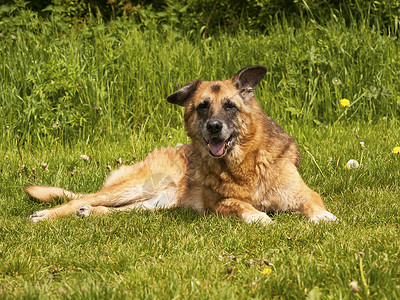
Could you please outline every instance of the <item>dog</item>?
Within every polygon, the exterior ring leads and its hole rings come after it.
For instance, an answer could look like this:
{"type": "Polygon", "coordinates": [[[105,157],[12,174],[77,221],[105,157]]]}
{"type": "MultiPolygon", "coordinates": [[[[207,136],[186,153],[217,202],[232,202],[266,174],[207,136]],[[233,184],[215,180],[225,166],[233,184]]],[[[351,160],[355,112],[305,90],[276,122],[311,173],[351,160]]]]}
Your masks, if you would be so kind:
{"type": "Polygon", "coordinates": [[[191,140],[190,144],[156,150],[147,155],[144,161],[131,165],[125,165],[112,172],[99,192],[89,194],[76,194],[58,187],[30,186],[24,187],[28,194],[42,202],[50,202],[55,198],[62,198],[70,201],[52,208],[33,213],[30,217],[31,221],[36,222],[68,215],[75,212],[79,216],[86,217],[93,214],[99,214],[136,209],[163,209],[177,207],[183,207],[193,209],[199,213],[213,213],[226,216],[234,215],[247,223],[257,222],[266,225],[273,221],[266,213],[278,211],[289,211],[301,214],[314,223],[322,221],[337,221],[336,217],[327,210],[319,194],[310,189],[303,181],[298,171],[299,161],[299,152],[294,139],[269,117],[264,113],[253,92],[268,70],[263,66],[251,66],[241,70],[228,80],[220,81],[208,81],[194,80],[167,97],[168,102],[184,107],[184,118],[186,131],[191,140]]]}

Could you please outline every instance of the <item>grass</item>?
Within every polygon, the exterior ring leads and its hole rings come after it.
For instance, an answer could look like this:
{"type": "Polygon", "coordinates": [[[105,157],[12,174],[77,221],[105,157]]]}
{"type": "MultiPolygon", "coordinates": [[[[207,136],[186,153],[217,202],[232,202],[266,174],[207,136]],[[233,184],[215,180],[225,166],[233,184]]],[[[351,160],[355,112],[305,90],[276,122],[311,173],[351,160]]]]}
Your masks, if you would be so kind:
{"type": "Polygon", "coordinates": [[[235,34],[217,36],[202,40],[195,36],[179,34],[171,29],[164,32],[138,30],[130,22],[114,21],[107,25],[92,19],[89,24],[65,32],[60,30],[56,22],[41,22],[24,17],[28,20],[14,32],[14,40],[10,34],[0,36],[0,50],[4,57],[0,64],[0,128],[6,128],[12,135],[44,144],[48,138],[63,140],[94,138],[136,132],[145,126],[147,131],[163,134],[167,128],[175,128],[183,123],[178,108],[169,105],[165,100],[166,96],[184,84],[196,78],[211,80],[228,78],[242,68],[254,64],[266,65],[269,70],[262,83],[259,92],[261,103],[267,113],[281,123],[287,123],[294,119],[308,124],[331,123],[341,120],[354,120],[375,121],[385,118],[397,118],[400,113],[400,73],[400,60],[397,39],[381,33],[362,24],[345,25],[341,20],[328,22],[326,26],[306,22],[302,27],[293,28],[283,21],[273,24],[270,31],[264,34],[242,30],[235,34]],[[349,99],[351,104],[346,113],[340,109],[339,102],[343,97],[349,99]]]}
{"type": "MultiPolygon", "coordinates": [[[[199,298],[303,298],[317,295],[327,299],[369,298],[391,299],[400,297],[400,243],[397,238],[400,212],[398,201],[400,196],[398,179],[400,156],[390,152],[400,138],[396,124],[388,123],[372,125],[353,123],[343,132],[343,125],[297,128],[292,134],[298,139],[301,150],[305,146],[314,157],[322,173],[309,155],[302,151],[301,173],[308,184],[322,195],[330,211],[340,218],[340,223],[313,225],[297,214],[281,213],[272,215],[274,222],[272,226],[249,225],[235,218],[222,218],[214,215],[200,216],[193,212],[177,209],[154,212],[135,211],[82,219],[73,216],[38,224],[29,223],[27,218],[33,211],[47,208],[48,204],[39,204],[29,199],[22,190],[23,183],[53,184],[77,191],[96,191],[109,172],[105,167],[109,164],[117,168],[116,160],[120,157],[125,161],[131,160],[133,154],[140,160],[152,145],[138,142],[134,152],[130,140],[113,141],[110,145],[104,140],[98,144],[82,143],[59,148],[57,153],[49,148],[30,147],[21,148],[21,153],[27,160],[25,171],[20,170],[20,160],[15,147],[5,150],[9,160],[2,161],[0,206],[1,210],[0,240],[1,266],[0,291],[5,298],[65,298],[199,298]],[[359,159],[361,152],[358,141],[365,141],[362,168],[347,170],[343,168],[349,158],[359,159]],[[356,295],[350,291],[349,282],[358,281],[360,292],[356,295]],[[92,155],[92,159],[85,170],[80,154],[92,155]],[[36,165],[33,156],[40,162],[48,162],[48,172],[36,165]],[[261,273],[267,268],[273,270],[268,276],[261,273]],[[30,170],[36,167],[36,176],[30,170]]],[[[173,145],[182,138],[178,135],[161,139],[156,146],[173,145]]],[[[292,131],[289,125],[285,130],[292,131]]]]}
{"type": "Polygon", "coordinates": [[[234,298],[383,299],[400,299],[399,202],[400,155],[390,151],[399,144],[400,85],[398,41],[361,24],[345,24],[340,20],[321,25],[313,23],[294,28],[281,21],[264,34],[242,30],[234,35],[220,35],[203,40],[172,31],[161,32],[136,30],[130,22],[116,21],[106,25],[94,19],[89,25],[62,31],[55,22],[39,22],[34,18],[24,17],[14,39],[7,35],[0,36],[0,50],[4,57],[0,62],[0,262],[0,297],[5,299],[24,298],[137,298],[230,299],[234,298]],[[249,225],[235,218],[223,218],[213,215],[199,216],[193,212],[177,209],[154,212],[135,211],[82,219],[73,216],[37,224],[28,222],[30,213],[50,206],[31,201],[21,188],[26,184],[56,185],[75,191],[89,192],[98,190],[109,172],[108,166],[116,169],[118,158],[128,164],[142,159],[154,148],[188,141],[183,128],[182,110],[165,102],[167,95],[195,77],[209,80],[228,78],[241,68],[253,64],[264,64],[270,69],[257,92],[257,97],[266,112],[297,140],[302,156],[301,174],[309,186],[320,193],[330,211],[340,218],[339,224],[311,224],[301,216],[288,213],[273,214],[274,225],[266,227],[257,224],[249,225]],[[349,159],[363,160],[360,168],[348,170],[344,167],[349,159]],[[338,105],[340,98],[349,98],[351,105],[345,109],[338,105]],[[352,292],[348,284],[358,281],[358,292],[352,292]],[[81,154],[92,158],[85,167],[81,154]],[[365,150],[361,150],[360,141],[365,143],[365,150]]]}

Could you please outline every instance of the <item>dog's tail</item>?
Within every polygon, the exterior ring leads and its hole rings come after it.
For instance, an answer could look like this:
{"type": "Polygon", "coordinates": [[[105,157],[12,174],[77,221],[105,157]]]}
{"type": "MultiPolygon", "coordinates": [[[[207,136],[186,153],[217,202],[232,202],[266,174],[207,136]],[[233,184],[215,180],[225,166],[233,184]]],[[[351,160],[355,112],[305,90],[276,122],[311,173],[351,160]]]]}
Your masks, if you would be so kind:
{"type": "Polygon", "coordinates": [[[27,186],[24,186],[25,191],[32,197],[44,203],[50,203],[56,198],[60,198],[65,200],[69,200],[82,197],[85,194],[77,194],[67,190],[60,188],[56,187],[42,186],[31,186],[25,185],[27,186]]]}

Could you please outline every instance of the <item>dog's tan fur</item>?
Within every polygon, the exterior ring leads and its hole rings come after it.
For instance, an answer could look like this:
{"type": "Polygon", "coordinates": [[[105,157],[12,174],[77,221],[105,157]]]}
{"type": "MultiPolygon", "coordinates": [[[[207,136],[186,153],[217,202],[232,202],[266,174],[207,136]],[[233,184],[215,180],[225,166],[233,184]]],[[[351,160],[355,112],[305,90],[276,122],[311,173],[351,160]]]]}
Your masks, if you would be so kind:
{"type": "Polygon", "coordinates": [[[144,161],[130,166],[123,166],[111,174],[100,191],[93,194],[79,195],[56,187],[28,186],[24,187],[29,194],[43,202],[49,202],[53,198],[59,197],[73,200],[50,209],[34,213],[29,219],[35,222],[76,213],[82,216],[127,210],[138,208],[152,209],[182,206],[194,209],[200,213],[210,212],[225,215],[234,215],[249,223],[253,222],[270,223],[272,219],[265,213],[272,211],[289,211],[298,212],[314,222],[336,220],[335,216],[327,211],[320,196],[305,184],[298,172],[299,154],[294,140],[266,115],[254,97],[253,91],[267,70],[259,65],[242,69],[228,81],[193,81],[168,97],[168,101],[185,107],[185,123],[187,132],[192,141],[191,144],[157,150],[149,154],[144,161]]]}

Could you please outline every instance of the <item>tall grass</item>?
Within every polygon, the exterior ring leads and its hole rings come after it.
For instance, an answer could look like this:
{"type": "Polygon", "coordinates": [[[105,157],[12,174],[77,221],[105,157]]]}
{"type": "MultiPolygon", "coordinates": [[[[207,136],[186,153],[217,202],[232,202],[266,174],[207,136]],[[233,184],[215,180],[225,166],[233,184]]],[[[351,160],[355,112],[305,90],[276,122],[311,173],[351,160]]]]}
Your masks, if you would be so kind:
{"type": "Polygon", "coordinates": [[[284,19],[273,23],[269,31],[264,34],[242,30],[234,35],[217,35],[204,40],[192,35],[182,36],[171,29],[163,32],[137,30],[130,22],[115,21],[105,25],[98,19],[92,19],[89,23],[66,32],[59,30],[56,22],[36,22],[34,29],[19,30],[14,36],[4,35],[0,38],[0,48],[3,58],[0,62],[0,104],[0,126],[4,129],[3,134],[41,141],[45,138],[68,140],[77,136],[82,139],[90,137],[136,132],[144,126],[150,131],[165,134],[168,128],[175,128],[182,125],[181,110],[165,102],[167,95],[194,78],[209,80],[228,78],[241,68],[253,64],[266,65],[269,70],[258,92],[260,102],[270,116],[281,122],[332,123],[339,119],[352,120],[376,121],[384,118],[394,119],[400,116],[399,72],[400,68],[399,45],[396,39],[381,34],[370,27],[355,23],[348,25],[339,20],[330,22],[323,27],[315,23],[304,22],[302,27],[296,28],[288,26],[284,19]],[[352,105],[345,111],[340,109],[338,102],[341,98],[349,98],[352,105]]]}

